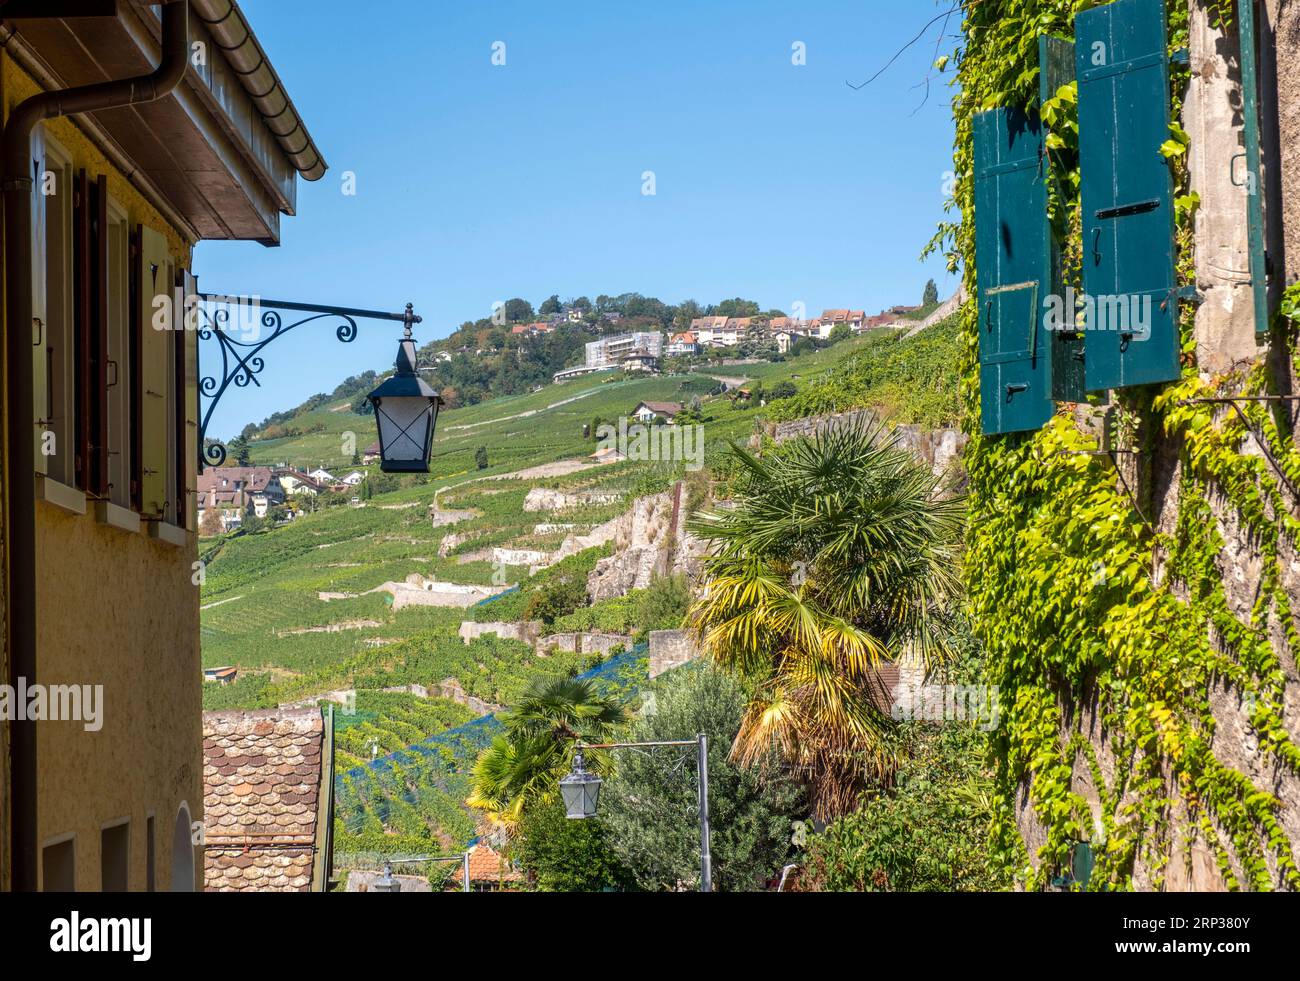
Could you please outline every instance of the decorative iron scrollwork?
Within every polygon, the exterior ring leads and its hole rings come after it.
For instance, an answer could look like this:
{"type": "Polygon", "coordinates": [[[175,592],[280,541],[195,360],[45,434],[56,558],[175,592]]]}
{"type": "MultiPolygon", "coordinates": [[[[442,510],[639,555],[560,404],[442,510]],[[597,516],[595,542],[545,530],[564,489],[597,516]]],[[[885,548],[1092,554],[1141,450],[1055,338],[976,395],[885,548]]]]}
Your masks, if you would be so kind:
{"type": "Polygon", "coordinates": [[[357,318],[418,322],[408,303],[406,313],[391,313],[359,309],[318,306],[280,301],[261,300],[260,328],[252,337],[241,337],[241,331],[231,329],[231,298],[218,294],[199,294],[203,301],[198,307],[204,320],[197,332],[200,343],[215,341],[220,354],[220,371],[200,372],[199,385],[200,400],[204,403],[200,425],[200,466],[221,466],[227,459],[227,448],[222,442],[207,439],[208,426],[215,407],[232,384],[237,388],[260,384],[258,377],[267,365],[261,353],[273,341],[302,325],[329,319],[341,320],[335,330],[337,341],[351,343],[358,334],[357,318]],[[278,308],[305,312],[311,314],[286,325],[278,308]]]}

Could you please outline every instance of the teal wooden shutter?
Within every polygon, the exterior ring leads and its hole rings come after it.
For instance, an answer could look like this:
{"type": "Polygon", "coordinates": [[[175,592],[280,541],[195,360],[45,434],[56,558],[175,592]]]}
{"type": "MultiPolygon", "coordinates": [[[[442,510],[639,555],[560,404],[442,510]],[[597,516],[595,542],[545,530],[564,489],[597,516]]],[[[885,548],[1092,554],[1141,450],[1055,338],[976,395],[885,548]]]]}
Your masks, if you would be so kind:
{"type": "Polygon", "coordinates": [[[976,265],[982,425],[985,435],[1038,429],[1054,413],[1050,393],[1050,348],[1041,313],[1050,282],[1051,252],[1042,132],[1036,117],[1015,109],[995,109],[973,117],[975,176],[976,265]]]}
{"type": "MultiPolygon", "coordinates": [[[[1051,395],[1054,401],[1081,402],[1086,400],[1084,369],[1084,346],[1082,332],[1058,329],[1048,335],[1051,339],[1051,395]]],[[[1059,89],[1075,79],[1075,57],[1073,41],[1042,34],[1039,38],[1039,85],[1040,105],[1055,96],[1059,89]]],[[[1073,311],[1064,310],[1065,284],[1062,268],[1062,242],[1055,228],[1051,238],[1050,274],[1051,278],[1050,295],[1058,298],[1063,316],[1073,326],[1073,311]]],[[[1050,166],[1054,157],[1049,151],[1047,158],[1050,166]]]]}
{"type": "Polygon", "coordinates": [[[1089,391],[1168,381],[1180,378],[1171,173],[1159,146],[1169,138],[1169,83],[1164,0],[1119,0],[1079,14],[1075,21],[1081,179],[1083,282],[1087,305],[1085,378],[1089,391]]]}

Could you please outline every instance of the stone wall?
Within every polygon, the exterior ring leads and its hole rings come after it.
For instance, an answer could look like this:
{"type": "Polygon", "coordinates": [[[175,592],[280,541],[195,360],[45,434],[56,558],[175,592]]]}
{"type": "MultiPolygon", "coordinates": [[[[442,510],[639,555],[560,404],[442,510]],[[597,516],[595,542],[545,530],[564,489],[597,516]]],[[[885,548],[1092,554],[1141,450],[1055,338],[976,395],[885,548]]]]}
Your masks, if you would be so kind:
{"type": "Polygon", "coordinates": [[[650,631],[648,648],[649,666],[649,677],[652,679],[665,672],[689,662],[699,657],[699,650],[692,631],[680,630],[670,630],[650,631]]]}
{"type": "Polygon", "coordinates": [[[432,693],[440,697],[456,702],[469,708],[478,716],[490,715],[502,711],[503,707],[469,694],[464,689],[459,680],[453,677],[448,677],[433,687],[432,693]]]}
{"type": "Polygon", "coordinates": [[[545,626],[541,621],[503,622],[484,622],[462,621],[458,633],[463,642],[467,644],[480,637],[491,634],[503,639],[518,640],[530,645],[535,644],[545,626]]]}
{"type": "MultiPolygon", "coordinates": [[[[1228,179],[1231,165],[1244,180],[1242,162],[1232,158],[1244,149],[1237,28],[1221,29],[1206,0],[1191,0],[1189,53],[1192,73],[1181,124],[1192,137],[1189,162],[1193,188],[1202,196],[1194,230],[1197,286],[1205,299],[1195,314],[1196,361],[1203,380],[1235,368],[1244,371],[1266,364],[1278,391],[1295,392],[1295,376],[1286,359],[1256,345],[1246,242],[1246,190],[1228,179]]],[[[1261,125],[1264,156],[1264,189],[1274,290],[1300,277],[1300,1],[1264,0],[1261,26],[1261,125]]],[[[1276,821],[1295,847],[1300,841],[1300,776],[1277,765],[1250,723],[1250,707],[1238,688],[1216,679],[1208,695],[1214,726],[1207,730],[1217,761],[1277,799],[1276,821]]],[[[1172,789],[1165,848],[1138,857],[1132,883],[1139,890],[1201,891],[1226,889],[1215,855],[1179,793],[1172,789]]],[[[1119,457],[1119,473],[1145,518],[1160,535],[1177,536],[1184,471],[1182,445],[1160,433],[1138,433],[1135,442],[1145,449],[1119,457]]],[[[1217,492],[1209,496],[1212,526],[1223,543],[1216,560],[1230,613],[1244,624],[1252,622],[1262,586],[1263,549],[1233,505],[1217,492]]],[[[1095,820],[1101,812],[1101,782],[1113,789],[1133,764],[1130,758],[1116,758],[1110,735],[1093,699],[1083,699],[1061,730],[1062,746],[1081,736],[1092,745],[1096,774],[1084,754],[1076,754],[1070,789],[1089,803],[1095,820]]],[[[1300,742],[1300,678],[1284,632],[1295,624],[1270,623],[1271,642],[1282,664],[1282,722],[1293,742],[1300,742]]],[[[1277,542],[1281,578],[1278,584],[1292,610],[1300,608],[1300,551],[1285,536],[1277,542]]],[[[1017,824],[1032,858],[1047,839],[1023,784],[1016,802],[1017,824]]],[[[1167,581],[1169,556],[1158,547],[1152,564],[1155,581],[1167,581]]],[[[1240,452],[1260,456],[1259,442],[1247,436],[1240,452]]],[[[1284,506],[1300,512],[1300,499],[1284,491],[1284,506]]],[[[1137,800],[1131,790],[1118,802],[1120,811],[1137,800]]],[[[1231,835],[1215,822],[1218,839],[1227,844],[1231,835]]],[[[1228,863],[1241,882],[1242,870],[1234,855],[1228,863]]],[[[1271,856],[1268,865],[1280,881],[1271,856]]]]}
{"type": "Polygon", "coordinates": [[[573,653],[599,653],[604,656],[616,647],[630,649],[634,643],[633,638],[623,635],[594,632],[564,632],[545,636],[538,639],[535,645],[535,651],[539,656],[543,656],[552,650],[556,650],[573,653]]]}

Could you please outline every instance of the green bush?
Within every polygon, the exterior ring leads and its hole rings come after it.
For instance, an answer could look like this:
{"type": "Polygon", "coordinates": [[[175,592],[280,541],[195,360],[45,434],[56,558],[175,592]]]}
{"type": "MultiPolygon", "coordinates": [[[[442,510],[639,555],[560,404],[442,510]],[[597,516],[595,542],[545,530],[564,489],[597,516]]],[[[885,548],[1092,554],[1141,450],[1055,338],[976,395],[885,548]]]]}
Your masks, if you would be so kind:
{"type": "Polygon", "coordinates": [[[807,866],[811,888],[829,891],[990,891],[1010,889],[1011,876],[990,857],[995,849],[989,833],[996,803],[992,773],[983,765],[989,738],[972,724],[949,722],[941,725],[910,723],[900,733],[902,762],[892,788],[869,794],[857,811],[838,819],[809,841],[807,866]]]}
{"type": "Polygon", "coordinates": [[[520,824],[515,853],[535,889],[548,892],[593,892],[629,889],[633,884],[632,876],[610,847],[607,829],[597,820],[569,820],[565,815],[562,803],[558,801],[527,810],[520,824]]]}
{"type": "MultiPolygon", "coordinates": [[[[644,713],[633,725],[632,739],[639,741],[690,739],[702,731],[709,739],[708,764],[714,889],[722,891],[757,890],[778,875],[792,852],[792,820],[804,814],[804,793],[777,765],[739,766],[728,757],[747,700],[740,685],[725,673],[701,663],[673,670],[653,689],[654,711],[644,713]]],[[[646,755],[626,751],[617,758],[617,770],[601,793],[601,820],[608,830],[610,846],[641,889],[674,890],[682,883],[699,884],[699,847],[693,750],[687,750],[688,761],[683,765],[679,751],[659,750],[646,755]]]]}

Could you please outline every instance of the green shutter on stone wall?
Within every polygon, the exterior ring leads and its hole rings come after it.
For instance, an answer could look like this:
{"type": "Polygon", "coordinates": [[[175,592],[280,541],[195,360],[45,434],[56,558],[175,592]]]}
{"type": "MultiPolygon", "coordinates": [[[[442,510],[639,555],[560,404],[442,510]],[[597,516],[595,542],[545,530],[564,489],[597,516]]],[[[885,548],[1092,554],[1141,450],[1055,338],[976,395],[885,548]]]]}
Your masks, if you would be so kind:
{"type": "MultiPolygon", "coordinates": [[[[1051,396],[1056,401],[1081,402],[1086,400],[1084,372],[1084,346],[1082,334],[1075,330],[1058,330],[1051,333],[1051,396]]],[[[1039,86],[1040,106],[1055,96],[1060,89],[1075,79],[1075,48],[1071,40],[1041,34],[1038,40],[1040,76],[1039,86]]],[[[1065,285],[1061,255],[1063,244],[1054,232],[1051,241],[1052,252],[1050,262],[1051,282],[1050,295],[1059,298],[1062,314],[1072,326],[1073,311],[1064,310],[1065,285]]],[[[1049,151],[1049,166],[1053,158],[1049,151]]]]}
{"type": "Polygon", "coordinates": [[[1169,138],[1169,81],[1164,0],[1119,0],[1078,14],[1075,23],[1081,182],[1083,284],[1087,302],[1085,385],[1091,391],[1175,380],[1180,376],[1171,173],[1159,147],[1169,138]]]}
{"type": "Polygon", "coordinates": [[[1027,431],[1041,427],[1053,413],[1050,385],[1051,337],[1046,332],[1041,311],[1050,286],[1051,245],[1047,211],[1046,167],[1042,131],[1036,116],[1014,109],[996,109],[977,114],[973,121],[975,172],[976,271],[978,313],[982,427],[985,434],[1027,431]]]}

